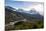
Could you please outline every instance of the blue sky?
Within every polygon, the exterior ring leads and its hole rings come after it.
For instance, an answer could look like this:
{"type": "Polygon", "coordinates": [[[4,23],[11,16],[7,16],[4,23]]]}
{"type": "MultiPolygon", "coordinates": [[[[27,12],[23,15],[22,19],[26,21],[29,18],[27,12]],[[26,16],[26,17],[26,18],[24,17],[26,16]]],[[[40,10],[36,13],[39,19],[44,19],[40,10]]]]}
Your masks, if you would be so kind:
{"type": "Polygon", "coordinates": [[[37,11],[41,14],[43,14],[43,3],[33,2],[26,1],[22,1],[10,0],[6,0],[5,3],[6,6],[10,6],[17,9],[19,8],[23,9],[27,11],[29,11],[33,8],[37,10],[35,11],[37,11]]]}
{"type": "Polygon", "coordinates": [[[29,10],[34,6],[38,5],[40,3],[36,3],[25,1],[20,1],[10,0],[6,0],[5,3],[6,6],[10,6],[14,8],[20,8],[29,10]]]}
{"type": "Polygon", "coordinates": [[[5,4],[6,3],[5,5],[14,7],[19,8],[24,8],[25,6],[25,8],[29,6],[30,5],[31,7],[32,3],[30,2],[18,1],[10,0],[6,0],[5,4]]]}

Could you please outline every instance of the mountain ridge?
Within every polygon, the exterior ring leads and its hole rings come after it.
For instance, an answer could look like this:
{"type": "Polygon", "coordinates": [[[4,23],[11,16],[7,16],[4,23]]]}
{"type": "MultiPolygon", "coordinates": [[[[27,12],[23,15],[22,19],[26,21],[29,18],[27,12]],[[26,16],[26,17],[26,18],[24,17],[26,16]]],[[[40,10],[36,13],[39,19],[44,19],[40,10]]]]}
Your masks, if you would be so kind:
{"type": "Polygon", "coordinates": [[[21,12],[12,10],[10,10],[15,8],[9,8],[11,9],[5,8],[5,12],[6,22],[6,24],[8,20],[8,22],[12,20],[13,21],[20,20],[22,17],[22,19],[26,18],[28,20],[34,19],[38,19],[42,20],[43,18],[44,17],[39,14],[32,14],[21,12]]]}

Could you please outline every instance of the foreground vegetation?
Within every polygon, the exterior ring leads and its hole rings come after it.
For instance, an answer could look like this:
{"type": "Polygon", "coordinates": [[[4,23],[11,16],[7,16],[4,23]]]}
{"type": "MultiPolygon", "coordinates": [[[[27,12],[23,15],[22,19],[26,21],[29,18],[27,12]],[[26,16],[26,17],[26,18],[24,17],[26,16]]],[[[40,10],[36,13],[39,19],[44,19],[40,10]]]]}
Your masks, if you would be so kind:
{"type": "Polygon", "coordinates": [[[32,29],[43,28],[44,26],[43,27],[43,22],[39,21],[34,23],[28,22],[22,22],[16,23],[14,28],[17,29],[32,29]]]}

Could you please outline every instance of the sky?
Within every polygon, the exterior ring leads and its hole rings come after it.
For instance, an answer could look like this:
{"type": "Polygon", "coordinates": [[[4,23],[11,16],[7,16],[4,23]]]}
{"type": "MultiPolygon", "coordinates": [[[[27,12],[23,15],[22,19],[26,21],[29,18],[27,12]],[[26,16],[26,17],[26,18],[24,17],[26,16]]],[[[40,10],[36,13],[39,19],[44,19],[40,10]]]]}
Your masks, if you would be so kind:
{"type": "Polygon", "coordinates": [[[43,3],[38,2],[34,2],[24,1],[20,1],[10,0],[6,0],[5,3],[6,6],[10,6],[17,9],[20,8],[26,10],[24,11],[29,11],[34,8],[34,9],[40,13],[42,16],[43,14],[43,3]]]}

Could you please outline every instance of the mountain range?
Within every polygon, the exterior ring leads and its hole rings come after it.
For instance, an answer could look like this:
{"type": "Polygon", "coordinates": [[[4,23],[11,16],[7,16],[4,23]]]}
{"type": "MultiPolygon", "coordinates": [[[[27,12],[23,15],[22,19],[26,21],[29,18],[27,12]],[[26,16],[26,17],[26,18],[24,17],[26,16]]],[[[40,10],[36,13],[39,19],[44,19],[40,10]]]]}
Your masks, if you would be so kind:
{"type": "Polygon", "coordinates": [[[33,18],[34,19],[38,19],[42,20],[43,18],[43,16],[41,15],[35,10],[26,11],[22,9],[15,9],[9,6],[5,6],[5,19],[6,17],[5,21],[6,19],[6,24],[8,19],[8,22],[14,20],[12,21],[16,21],[16,20],[25,18],[29,20],[33,18]]]}

